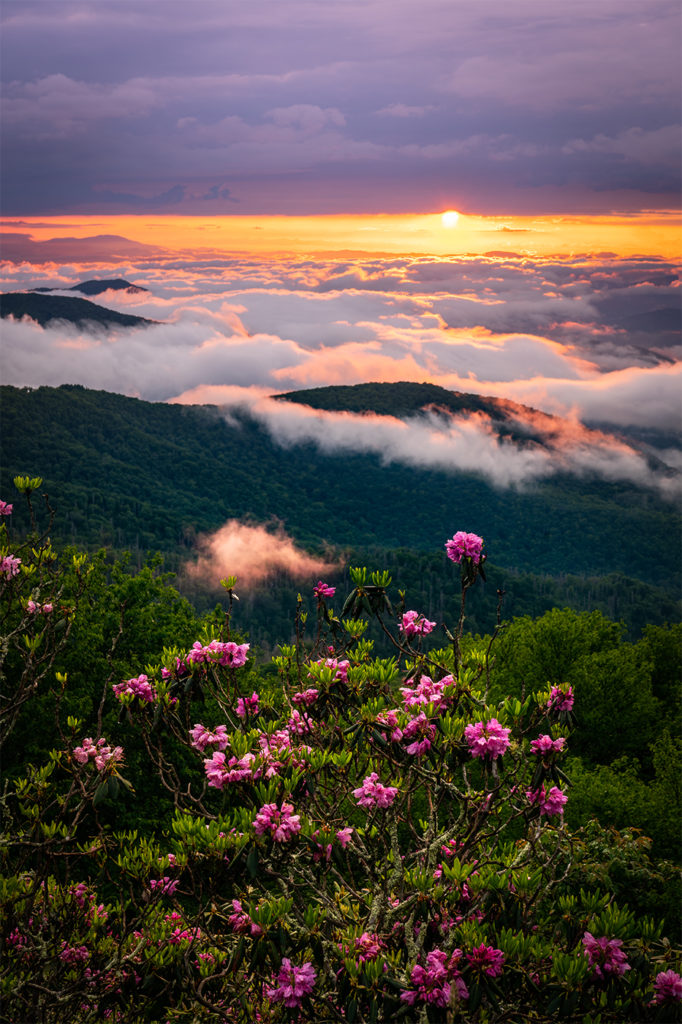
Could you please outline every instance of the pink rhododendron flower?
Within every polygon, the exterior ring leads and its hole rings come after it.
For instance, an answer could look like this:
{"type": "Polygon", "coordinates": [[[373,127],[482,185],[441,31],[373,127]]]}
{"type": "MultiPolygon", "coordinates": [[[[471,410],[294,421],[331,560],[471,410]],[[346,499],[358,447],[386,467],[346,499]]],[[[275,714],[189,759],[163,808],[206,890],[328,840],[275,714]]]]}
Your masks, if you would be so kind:
{"type": "Polygon", "coordinates": [[[13,513],[13,504],[8,503],[0,499],[0,516],[7,516],[13,513]]]}
{"type": "Polygon", "coordinates": [[[177,880],[171,880],[167,875],[162,878],[157,880],[150,880],[150,889],[164,895],[172,895],[175,891],[179,883],[177,880]]]}
{"type": "Polygon", "coordinates": [[[275,803],[265,804],[258,812],[254,821],[254,831],[260,835],[269,832],[275,842],[289,842],[301,829],[299,814],[293,814],[293,806],[285,801],[279,808],[275,803]]]}
{"type": "Polygon", "coordinates": [[[291,698],[293,704],[299,706],[304,706],[308,707],[315,703],[319,695],[318,689],[313,688],[309,688],[304,691],[296,693],[291,698]]]}
{"type": "Polygon", "coordinates": [[[132,678],[118,684],[114,684],[112,688],[115,696],[120,700],[122,696],[132,695],[147,703],[153,703],[156,697],[155,691],[149,681],[147,675],[141,674],[140,676],[132,678]]]}
{"type": "Polygon", "coordinates": [[[459,999],[467,999],[469,994],[466,986],[458,971],[458,965],[462,952],[457,948],[449,959],[446,953],[435,948],[426,955],[426,968],[418,963],[412,970],[410,979],[414,989],[401,993],[401,1000],[412,1006],[418,1001],[445,1008],[451,1004],[451,983],[455,983],[459,999]]]}
{"type": "Polygon", "coordinates": [[[348,669],[350,665],[349,661],[345,659],[340,661],[334,657],[330,658],[317,660],[314,664],[327,667],[335,670],[335,680],[343,682],[347,682],[347,677],[348,669]]]}
{"type": "Polygon", "coordinates": [[[450,674],[435,682],[428,676],[423,674],[415,687],[400,687],[403,695],[403,702],[406,709],[414,706],[434,704],[436,711],[442,711],[449,706],[450,700],[445,693],[446,687],[454,683],[454,679],[450,674]]]}
{"type": "Polygon", "coordinates": [[[552,686],[550,696],[546,706],[547,710],[568,712],[572,710],[574,703],[574,696],[572,687],[566,684],[564,687],[552,686]]]}
{"type": "Polygon", "coordinates": [[[236,706],[236,713],[240,719],[245,720],[249,716],[256,716],[259,712],[259,694],[254,691],[250,697],[238,698],[236,706]]]}
{"type": "Polygon", "coordinates": [[[428,620],[416,611],[411,610],[406,612],[402,616],[402,620],[399,624],[399,630],[406,636],[411,636],[419,634],[429,634],[435,627],[436,623],[428,620]]]}
{"type": "Polygon", "coordinates": [[[250,647],[249,643],[239,645],[232,641],[223,642],[213,639],[208,645],[202,645],[198,640],[194,643],[192,648],[187,655],[187,661],[194,664],[213,663],[225,667],[241,667],[246,663],[248,651],[250,647]]]}
{"type": "Polygon", "coordinates": [[[397,787],[385,786],[378,781],[379,776],[374,772],[364,779],[362,786],[352,791],[353,795],[356,799],[359,805],[368,808],[375,808],[373,807],[386,808],[391,806],[398,794],[397,787]]]}
{"type": "Polygon", "coordinates": [[[452,539],[448,540],[445,545],[447,555],[454,563],[461,563],[464,557],[471,558],[475,565],[480,562],[482,549],[484,543],[482,538],[476,534],[460,531],[454,534],[452,539]]]}
{"type": "Polygon", "coordinates": [[[317,585],[312,589],[317,598],[325,598],[334,596],[336,588],[329,585],[320,580],[317,585]]]}
{"type": "Polygon", "coordinates": [[[660,973],[656,976],[654,987],[655,1003],[660,1004],[668,1002],[671,1003],[682,1001],[682,977],[672,969],[660,973]]]}
{"type": "Polygon", "coordinates": [[[483,942],[480,946],[473,949],[471,954],[467,954],[467,959],[472,969],[491,978],[495,978],[501,975],[505,957],[502,951],[486,945],[483,942]]]}
{"type": "Polygon", "coordinates": [[[547,792],[543,784],[539,789],[534,791],[530,790],[525,791],[527,798],[531,804],[537,804],[540,810],[540,813],[549,816],[554,816],[563,814],[563,810],[567,800],[566,796],[556,785],[547,792]]]}
{"type": "Polygon", "coordinates": [[[355,939],[355,951],[359,955],[358,959],[362,964],[366,961],[376,959],[380,954],[385,945],[380,936],[374,933],[364,932],[360,937],[355,939]]]}
{"type": "Polygon", "coordinates": [[[218,750],[213,753],[211,758],[204,761],[205,770],[209,787],[220,789],[226,784],[256,778],[253,768],[253,763],[256,759],[254,754],[247,752],[240,760],[234,756],[227,760],[224,751],[218,750]]]}
{"type": "Polygon", "coordinates": [[[618,939],[609,939],[605,936],[596,939],[591,933],[586,931],[583,937],[584,954],[588,957],[590,966],[597,977],[603,980],[607,980],[611,977],[623,975],[630,968],[625,955],[621,949],[622,941],[618,939]]]}
{"type": "Polygon", "coordinates": [[[244,910],[239,900],[233,899],[232,904],[235,912],[229,916],[228,921],[232,928],[237,933],[244,933],[249,932],[252,937],[256,938],[262,935],[262,930],[258,924],[256,924],[244,910]]]}
{"type": "Polygon", "coordinates": [[[3,575],[7,578],[11,578],[15,576],[19,573],[21,564],[21,558],[10,554],[2,557],[0,561],[0,575],[3,575]]]}
{"type": "Polygon", "coordinates": [[[95,744],[91,737],[86,737],[81,745],[73,748],[73,757],[79,764],[83,765],[93,760],[96,770],[101,772],[110,762],[117,763],[123,759],[123,748],[119,746],[112,748],[107,744],[105,738],[100,738],[95,744]]]}
{"type": "Polygon", "coordinates": [[[308,719],[301,714],[297,709],[294,709],[288,721],[287,726],[290,731],[299,736],[307,734],[311,731],[311,725],[308,719]]]}
{"type": "Polygon", "coordinates": [[[293,966],[288,958],[283,958],[276,980],[278,984],[276,988],[266,988],[266,996],[272,1002],[282,1002],[286,1007],[293,1008],[300,1006],[302,1000],[312,992],[315,984],[316,972],[312,964],[307,962],[300,966],[293,966]]]}
{"type": "Polygon", "coordinates": [[[85,945],[70,947],[65,940],[62,940],[62,946],[59,957],[63,962],[70,966],[77,966],[87,961],[90,957],[90,952],[85,945]]]}
{"type": "Polygon", "coordinates": [[[224,751],[227,747],[229,743],[226,726],[223,724],[217,726],[214,731],[210,731],[200,723],[196,723],[190,732],[191,743],[193,748],[203,753],[206,747],[210,745],[215,745],[219,750],[224,751]]]}
{"type": "Polygon", "coordinates": [[[545,756],[553,752],[558,752],[562,750],[566,742],[565,738],[561,737],[554,740],[549,735],[545,734],[540,736],[538,739],[531,741],[530,748],[532,753],[540,754],[545,756]]]}
{"type": "Polygon", "coordinates": [[[469,725],[465,728],[464,734],[470,748],[470,752],[473,757],[488,757],[495,758],[503,755],[510,745],[509,737],[510,729],[502,726],[496,718],[492,718],[488,723],[480,722],[469,725]]]}
{"type": "Polygon", "coordinates": [[[424,713],[420,711],[419,715],[412,719],[405,727],[403,731],[403,739],[413,741],[407,747],[407,753],[414,755],[420,756],[428,751],[431,747],[431,743],[435,735],[436,729],[435,725],[431,724],[424,713]]]}
{"type": "Polygon", "coordinates": [[[336,838],[338,839],[341,846],[344,850],[348,846],[354,829],[351,827],[344,827],[336,832],[336,838]]]}

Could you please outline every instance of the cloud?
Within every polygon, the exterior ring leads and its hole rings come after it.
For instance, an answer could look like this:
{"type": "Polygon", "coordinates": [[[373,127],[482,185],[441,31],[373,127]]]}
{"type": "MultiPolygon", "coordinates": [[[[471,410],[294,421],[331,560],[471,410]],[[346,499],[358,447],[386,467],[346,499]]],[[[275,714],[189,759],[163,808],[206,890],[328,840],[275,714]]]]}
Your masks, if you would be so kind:
{"type": "Polygon", "coordinates": [[[338,562],[316,558],[299,548],[280,526],[269,528],[245,524],[237,520],[228,520],[223,527],[209,535],[202,536],[198,542],[198,556],[195,562],[187,562],[182,570],[191,578],[201,580],[203,584],[217,587],[221,579],[231,575],[237,576],[237,584],[252,587],[260,585],[276,574],[285,573],[296,579],[315,578],[331,572],[339,566],[338,562]]]}

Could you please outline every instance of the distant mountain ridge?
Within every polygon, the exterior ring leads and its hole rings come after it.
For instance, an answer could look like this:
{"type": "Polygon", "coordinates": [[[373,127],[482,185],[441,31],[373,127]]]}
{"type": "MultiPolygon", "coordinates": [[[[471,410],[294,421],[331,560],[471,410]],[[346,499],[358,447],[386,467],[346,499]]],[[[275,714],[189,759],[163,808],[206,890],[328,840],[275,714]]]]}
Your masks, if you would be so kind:
{"type": "Polygon", "coordinates": [[[87,295],[97,295],[109,290],[116,291],[123,291],[132,294],[149,292],[149,289],[135,285],[121,278],[113,279],[89,279],[67,288],[57,287],[53,288],[41,287],[30,289],[30,293],[48,293],[68,290],[87,295]]]}
{"type": "Polygon", "coordinates": [[[43,327],[54,321],[63,321],[79,326],[91,323],[103,326],[141,327],[153,325],[159,322],[142,317],[118,312],[81,298],[33,292],[0,292],[0,317],[5,318],[13,317],[17,320],[27,316],[43,327]]]}

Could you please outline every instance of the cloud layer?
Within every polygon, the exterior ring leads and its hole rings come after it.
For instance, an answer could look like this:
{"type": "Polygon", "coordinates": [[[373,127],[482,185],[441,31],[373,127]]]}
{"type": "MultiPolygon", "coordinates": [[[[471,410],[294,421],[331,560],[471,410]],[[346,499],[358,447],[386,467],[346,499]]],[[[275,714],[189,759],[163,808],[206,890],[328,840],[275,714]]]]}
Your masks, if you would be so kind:
{"type": "Polygon", "coordinates": [[[484,3],[369,0],[361,4],[266,0],[250,5],[204,0],[131,5],[112,0],[51,0],[50,4],[11,0],[2,7],[2,138],[4,211],[16,215],[79,212],[284,213],[426,211],[454,206],[473,212],[556,212],[677,207],[679,198],[680,12],[676,0],[575,0],[567,6],[539,0],[488,0],[484,3]]]}

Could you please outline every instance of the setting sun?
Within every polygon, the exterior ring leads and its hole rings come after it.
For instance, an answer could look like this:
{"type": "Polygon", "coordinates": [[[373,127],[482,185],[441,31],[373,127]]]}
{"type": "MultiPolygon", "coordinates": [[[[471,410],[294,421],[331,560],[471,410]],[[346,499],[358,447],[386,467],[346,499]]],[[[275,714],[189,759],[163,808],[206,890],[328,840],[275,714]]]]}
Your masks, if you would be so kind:
{"type": "Polygon", "coordinates": [[[441,218],[443,226],[447,228],[452,228],[457,225],[459,218],[459,212],[452,210],[448,210],[443,213],[441,218]]]}

